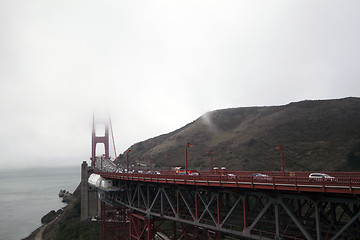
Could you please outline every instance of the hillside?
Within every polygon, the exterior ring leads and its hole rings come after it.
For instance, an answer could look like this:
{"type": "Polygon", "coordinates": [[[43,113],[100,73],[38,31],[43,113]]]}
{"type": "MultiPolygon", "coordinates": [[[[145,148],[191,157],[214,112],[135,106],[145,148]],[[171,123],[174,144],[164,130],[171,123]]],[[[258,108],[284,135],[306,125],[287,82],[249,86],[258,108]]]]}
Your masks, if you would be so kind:
{"type": "MultiPolygon", "coordinates": [[[[205,153],[211,149],[213,153],[214,166],[220,167],[224,166],[231,170],[280,170],[280,151],[274,147],[283,145],[284,165],[286,171],[300,170],[347,171],[355,170],[347,163],[347,155],[360,141],[360,98],[345,98],[333,100],[304,101],[292,103],[282,106],[256,107],[247,107],[227,109],[208,112],[196,120],[175,131],[137,143],[130,147],[134,151],[129,158],[133,165],[139,158],[141,163],[149,165],[149,156],[153,159],[153,166],[158,168],[167,169],[168,164],[165,154],[170,154],[171,166],[184,166],[184,147],[187,141],[195,145],[188,149],[188,164],[191,169],[210,169],[210,156],[205,153]]],[[[118,158],[122,165],[126,160],[126,152],[118,158]]]]}
{"type": "Polygon", "coordinates": [[[39,239],[46,240],[75,240],[79,239],[94,240],[100,240],[100,222],[84,221],[80,221],[81,201],[80,188],[80,184],[74,192],[74,196],[58,217],[53,220],[47,224],[42,225],[26,238],[22,240],[35,240],[39,239]]]}

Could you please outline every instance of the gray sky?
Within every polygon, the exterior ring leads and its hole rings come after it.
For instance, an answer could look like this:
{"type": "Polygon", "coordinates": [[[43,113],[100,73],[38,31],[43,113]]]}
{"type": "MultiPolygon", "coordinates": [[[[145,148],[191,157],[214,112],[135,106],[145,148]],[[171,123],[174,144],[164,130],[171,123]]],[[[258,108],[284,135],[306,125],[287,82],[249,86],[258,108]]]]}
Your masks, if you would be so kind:
{"type": "Polygon", "coordinates": [[[360,1],[306,0],[296,1],[288,0],[278,1],[260,0],[212,1],[208,0],[154,1],[33,0],[0,0],[0,168],[78,165],[84,160],[88,160],[91,152],[91,127],[93,110],[98,117],[110,112],[114,129],[117,152],[121,152],[134,143],[172,131],[194,120],[207,111],[232,107],[281,105],[306,99],[326,99],[359,96],[360,88],[360,1]]]}

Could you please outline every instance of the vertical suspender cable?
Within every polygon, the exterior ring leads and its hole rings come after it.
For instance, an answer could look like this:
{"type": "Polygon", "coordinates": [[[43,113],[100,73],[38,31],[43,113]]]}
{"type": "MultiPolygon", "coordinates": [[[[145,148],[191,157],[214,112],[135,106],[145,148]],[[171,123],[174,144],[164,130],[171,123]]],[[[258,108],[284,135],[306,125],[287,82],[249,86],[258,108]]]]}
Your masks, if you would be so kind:
{"type": "Polygon", "coordinates": [[[111,119],[109,116],[110,124],[111,132],[112,136],[113,144],[115,156],[115,161],[117,158],[117,157],[115,145],[114,137],[112,125],[111,119]]]}
{"type": "Polygon", "coordinates": [[[96,151],[95,136],[96,132],[95,134],[95,123],[94,112],[93,114],[93,119],[92,134],[92,167],[95,168],[96,166],[96,151]]]}

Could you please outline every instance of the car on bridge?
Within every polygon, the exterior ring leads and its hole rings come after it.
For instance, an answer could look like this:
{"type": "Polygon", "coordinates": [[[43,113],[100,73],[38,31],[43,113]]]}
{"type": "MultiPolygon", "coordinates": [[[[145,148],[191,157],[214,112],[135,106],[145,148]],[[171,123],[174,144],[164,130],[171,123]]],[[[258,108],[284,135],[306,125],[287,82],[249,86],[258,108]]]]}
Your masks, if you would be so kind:
{"type": "Polygon", "coordinates": [[[152,171],[150,170],[144,173],[149,174],[154,174],[158,175],[162,174],[158,171],[152,171]]]}
{"type": "Polygon", "coordinates": [[[314,181],[324,181],[322,180],[329,181],[335,181],[335,177],[333,177],[327,174],[323,173],[311,173],[309,176],[309,180],[314,181]]]}
{"type": "Polygon", "coordinates": [[[265,174],[259,173],[254,173],[250,176],[254,179],[259,180],[263,180],[272,181],[272,177],[269,176],[265,174]]]}
{"type": "MultiPolygon", "coordinates": [[[[175,175],[186,175],[186,173],[185,168],[181,167],[176,167],[174,168],[175,172],[174,170],[175,175]]],[[[188,170],[187,173],[187,175],[199,175],[199,172],[195,170],[188,170]]]]}
{"type": "MultiPolygon", "coordinates": [[[[193,175],[191,176],[195,175],[199,175],[199,172],[195,170],[188,170],[187,173],[188,173],[187,175],[193,175]]],[[[185,170],[182,171],[182,170],[178,171],[174,174],[179,175],[186,175],[186,174],[185,170]]]]}
{"type": "Polygon", "coordinates": [[[235,179],[236,177],[236,175],[231,173],[225,175],[227,176],[227,177],[231,179],[235,179]]]}

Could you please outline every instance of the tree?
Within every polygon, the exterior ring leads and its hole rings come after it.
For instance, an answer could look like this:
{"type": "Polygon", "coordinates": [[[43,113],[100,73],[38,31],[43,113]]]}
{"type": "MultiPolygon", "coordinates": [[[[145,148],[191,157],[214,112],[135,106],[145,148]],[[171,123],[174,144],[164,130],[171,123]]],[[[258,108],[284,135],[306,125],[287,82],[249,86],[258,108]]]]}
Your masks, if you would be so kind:
{"type": "Polygon", "coordinates": [[[360,142],[358,142],[350,151],[347,155],[347,161],[350,166],[350,167],[358,169],[360,168],[360,142]]]}

